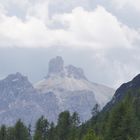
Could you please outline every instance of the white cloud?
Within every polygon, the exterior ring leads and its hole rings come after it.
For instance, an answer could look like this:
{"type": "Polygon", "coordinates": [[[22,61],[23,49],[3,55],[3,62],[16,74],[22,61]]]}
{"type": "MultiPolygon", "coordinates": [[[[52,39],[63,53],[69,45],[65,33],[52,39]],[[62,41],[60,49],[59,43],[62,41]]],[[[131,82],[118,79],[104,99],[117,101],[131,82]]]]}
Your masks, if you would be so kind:
{"type": "Polygon", "coordinates": [[[111,15],[111,13],[107,12],[103,7],[99,6],[93,11],[91,12],[85,11],[82,7],[76,8],[70,14],[56,15],[54,18],[54,20],[58,20],[58,22],[63,23],[63,24],[68,26],[68,28],[67,33],[68,31],[73,34],[71,35],[75,38],[72,40],[76,39],[76,43],[80,45],[89,46],[93,48],[98,49],[114,47],[118,47],[122,46],[126,47],[130,47],[129,41],[126,36],[124,31],[125,25],[123,25],[119,22],[115,16],[111,15]]]}
{"type": "Polygon", "coordinates": [[[26,16],[26,20],[23,20],[15,16],[10,17],[5,14],[1,12],[0,33],[0,41],[1,39],[0,46],[5,45],[3,46],[9,45],[13,46],[38,47],[36,46],[46,47],[54,45],[70,46],[79,47],[88,47],[94,49],[100,49],[116,47],[121,47],[121,46],[130,48],[132,43],[135,38],[133,34],[137,35],[136,31],[131,30],[126,26],[120,23],[115,16],[114,16],[103,8],[104,7],[99,6],[93,11],[87,11],[80,7],[73,9],[71,13],[57,14],[50,19],[48,15],[48,11],[47,7],[48,5],[48,1],[44,3],[35,3],[32,7],[28,8],[27,14],[26,16]],[[57,23],[61,25],[66,28],[53,29],[49,28],[53,23],[57,23]],[[130,40],[130,35],[131,37],[132,40],[130,40]],[[127,35],[126,33],[127,30],[127,35]]]}

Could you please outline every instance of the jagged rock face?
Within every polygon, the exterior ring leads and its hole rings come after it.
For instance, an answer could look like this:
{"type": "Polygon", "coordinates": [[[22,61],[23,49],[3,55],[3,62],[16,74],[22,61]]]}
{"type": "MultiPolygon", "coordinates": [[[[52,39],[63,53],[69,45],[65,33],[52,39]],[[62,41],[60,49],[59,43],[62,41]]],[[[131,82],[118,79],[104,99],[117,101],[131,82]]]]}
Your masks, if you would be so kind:
{"type": "Polygon", "coordinates": [[[93,93],[93,91],[83,90],[79,91],[64,91],[58,92],[57,90],[57,93],[53,93],[57,96],[55,97],[59,97],[58,103],[60,107],[61,111],[68,110],[71,112],[77,112],[79,114],[81,122],[85,122],[84,121],[89,119],[92,116],[91,111],[93,107],[94,107],[97,102],[93,93]]]}
{"type": "Polygon", "coordinates": [[[19,73],[15,73],[17,74],[12,74],[3,80],[0,81],[0,124],[13,125],[19,118],[24,121],[27,125],[30,123],[35,124],[37,120],[41,115],[45,115],[48,119],[49,121],[53,121],[56,122],[58,114],[60,112],[58,107],[56,98],[54,94],[50,92],[49,92],[45,94],[39,94],[39,93],[32,85],[28,80],[28,78],[24,76],[19,73]]]}
{"type": "Polygon", "coordinates": [[[31,83],[29,82],[27,77],[23,76],[19,73],[15,73],[17,74],[12,74],[10,75],[6,78],[5,79],[0,81],[0,95],[3,96],[1,95],[6,96],[10,95],[12,96],[16,95],[16,96],[27,93],[26,91],[34,90],[33,89],[33,87],[31,83]]]}

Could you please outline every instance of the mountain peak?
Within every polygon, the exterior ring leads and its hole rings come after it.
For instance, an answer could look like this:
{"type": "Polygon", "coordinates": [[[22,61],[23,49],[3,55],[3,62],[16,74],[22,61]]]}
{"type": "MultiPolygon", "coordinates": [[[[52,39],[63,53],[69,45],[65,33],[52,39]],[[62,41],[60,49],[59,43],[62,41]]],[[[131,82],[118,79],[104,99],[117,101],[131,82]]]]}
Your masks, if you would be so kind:
{"type": "Polygon", "coordinates": [[[64,71],[64,62],[61,56],[58,56],[54,58],[49,61],[49,66],[48,75],[50,76],[52,74],[58,74],[62,75],[64,71]]]}
{"type": "Polygon", "coordinates": [[[27,77],[22,75],[21,73],[17,72],[18,73],[8,75],[6,78],[6,80],[13,81],[17,81],[22,79],[23,81],[23,79],[26,80],[27,80],[27,77]]]}
{"type": "Polygon", "coordinates": [[[67,71],[67,75],[68,77],[72,77],[76,79],[86,79],[85,74],[84,76],[84,71],[80,68],[78,68],[72,65],[69,65],[65,67],[66,71],[67,71]]]}
{"type": "Polygon", "coordinates": [[[19,87],[17,88],[21,87],[23,90],[23,88],[27,88],[32,87],[32,85],[29,81],[27,77],[22,75],[21,73],[17,72],[18,73],[8,75],[5,79],[1,80],[0,82],[3,86],[4,87],[9,87],[16,88],[19,87]]]}
{"type": "Polygon", "coordinates": [[[86,79],[86,75],[85,77],[84,72],[81,68],[78,68],[72,65],[64,66],[64,61],[62,57],[60,56],[56,56],[58,57],[52,58],[49,62],[49,64],[48,77],[55,76],[65,77],[65,76],[69,78],[82,79],[86,79]]]}

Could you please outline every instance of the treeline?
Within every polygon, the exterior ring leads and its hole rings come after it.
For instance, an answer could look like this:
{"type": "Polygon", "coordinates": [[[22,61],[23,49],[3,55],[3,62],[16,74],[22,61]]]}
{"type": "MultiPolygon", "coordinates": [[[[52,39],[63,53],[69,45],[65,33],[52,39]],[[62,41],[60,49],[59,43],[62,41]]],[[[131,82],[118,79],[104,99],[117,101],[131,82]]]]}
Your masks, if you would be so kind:
{"type": "Polygon", "coordinates": [[[114,106],[108,111],[104,112],[99,112],[98,104],[94,107],[92,112],[93,116],[90,120],[86,122],[81,124],[77,113],[73,113],[72,115],[67,111],[62,112],[59,116],[58,119],[57,126],[53,123],[49,123],[47,119],[44,117],[39,118],[36,124],[34,132],[31,131],[31,126],[26,127],[24,123],[20,120],[12,127],[1,126],[0,131],[0,140],[140,140],[140,92],[136,92],[135,94],[131,92],[122,101],[118,103],[114,106]]]}
{"type": "Polygon", "coordinates": [[[6,127],[5,125],[1,126],[0,131],[0,140],[78,140],[82,139],[84,140],[88,139],[85,137],[91,137],[95,138],[96,137],[92,130],[86,135],[88,136],[84,136],[85,131],[83,125],[80,125],[80,122],[78,114],[76,112],[71,115],[70,114],[68,111],[63,111],[65,112],[60,113],[57,124],[56,126],[54,123],[49,123],[47,119],[44,117],[39,118],[36,124],[35,129],[33,134],[30,124],[28,127],[20,120],[18,120],[14,127],[6,127]]]}

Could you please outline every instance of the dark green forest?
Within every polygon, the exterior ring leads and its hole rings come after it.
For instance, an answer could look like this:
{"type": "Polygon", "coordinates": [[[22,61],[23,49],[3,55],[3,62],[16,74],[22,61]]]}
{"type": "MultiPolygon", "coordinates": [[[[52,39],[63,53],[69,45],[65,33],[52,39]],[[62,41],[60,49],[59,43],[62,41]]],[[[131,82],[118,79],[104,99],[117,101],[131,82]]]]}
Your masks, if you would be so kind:
{"type": "Polygon", "coordinates": [[[81,123],[79,117],[77,113],[70,114],[69,111],[65,111],[61,113],[60,114],[58,118],[57,124],[51,123],[49,123],[47,119],[43,116],[40,117],[36,123],[34,130],[33,129],[31,125],[27,126],[20,120],[18,120],[16,124],[12,127],[8,127],[4,125],[1,126],[0,131],[0,140],[140,140],[140,91],[133,91],[136,93],[130,92],[126,95],[124,99],[117,103],[108,110],[99,112],[98,105],[95,106],[92,111],[93,117],[85,123],[81,123]]]}

